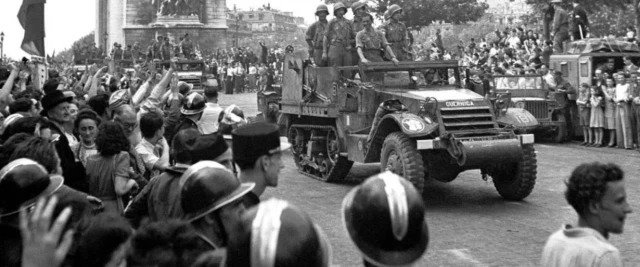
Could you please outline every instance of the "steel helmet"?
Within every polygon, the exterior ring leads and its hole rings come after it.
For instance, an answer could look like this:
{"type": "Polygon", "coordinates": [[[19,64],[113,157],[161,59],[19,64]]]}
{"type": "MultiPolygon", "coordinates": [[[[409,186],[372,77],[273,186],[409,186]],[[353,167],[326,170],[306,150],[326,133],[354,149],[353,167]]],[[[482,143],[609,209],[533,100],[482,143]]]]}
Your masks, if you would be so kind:
{"type": "Polygon", "coordinates": [[[427,223],[425,219],[424,204],[421,195],[410,182],[397,175],[388,171],[369,178],[348,193],[342,204],[342,213],[343,223],[350,238],[362,255],[364,259],[378,266],[404,266],[409,265],[420,259],[427,249],[429,238],[427,223]]]}
{"type": "Polygon", "coordinates": [[[117,108],[123,105],[129,104],[131,98],[128,89],[120,89],[112,94],[109,99],[109,106],[112,110],[117,108]]]}
{"type": "Polygon", "coordinates": [[[341,8],[345,10],[345,15],[348,11],[348,10],[345,5],[341,2],[339,2],[335,4],[333,10],[333,14],[335,15],[337,10],[341,9],[341,8]]]}
{"type": "Polygon", "coordinates": [[[204,111],[206,102],[203,96],[196,92],[192,92],[191,94],[187,95],[184,103],[181,109],[181,113],[184,115],[193,115],[198,114],[204,111]]]}
{"type": "Polygon", "coordinates": [[[355,2],[354,2],[351,7],[352,10],[355,14],[355,11],[361,8],[365,8],[366,7],[366,3],[359,1],[355,2]]]}
{"type": "Polygon", "coordinates": [[[390,19],[389,10],[388,10],[384,12],[384,18],[385,20],[389,20],[390,19]]]}
{"type": "Polygon", "coordinates": [[[395,13],[403,10],[399,5],[395,4],[393,5],[388,9],[389,15],[389,17],[393,17],[393,16],[395,13]]]}
{"type": "Polygon", "coordinates": [[[316,225],[306,213],[297,207],[285,201],[277,199],[270,199],[246,211],[241,217],[236,238],[230,239],[227,249],[227,266],[257,266],[261,267],[274,266],[318,266],[327,267],[331,265],[331,248],[328,239],[321,229],[316,225]]]}
{"type": "Polygon", "coordinates": [[[327,12],[325,13],[329,14],[329,11],[327,6],[323,4],[320,4],[317,8],[315,14],[316,15],[318,15],[319,12],[327,12]]]}

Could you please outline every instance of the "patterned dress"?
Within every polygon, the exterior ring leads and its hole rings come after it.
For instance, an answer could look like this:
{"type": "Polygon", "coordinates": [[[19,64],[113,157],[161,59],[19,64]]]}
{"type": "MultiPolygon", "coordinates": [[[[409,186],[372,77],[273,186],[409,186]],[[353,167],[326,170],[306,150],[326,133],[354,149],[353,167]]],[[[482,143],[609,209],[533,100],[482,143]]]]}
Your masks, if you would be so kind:
{"type": "Polygon", "coordinates": [[[615,95],[615,87],[610,87],[612,88],[606,88],[605,101],[605,107],[604,111],[605,121],[605,129],[610,130],[615,130],[615,115],[616,105],[613,100],[612,96],[615,95]]]}
{"type": "Polygon", "coordinates": [[[604,105],[604,99],[601,97],[595,96],[590,97],[591,108],[590,125],[588,125],[592,128],[604,128],[605,124],[604,109],[603,111],[604,105]]]}

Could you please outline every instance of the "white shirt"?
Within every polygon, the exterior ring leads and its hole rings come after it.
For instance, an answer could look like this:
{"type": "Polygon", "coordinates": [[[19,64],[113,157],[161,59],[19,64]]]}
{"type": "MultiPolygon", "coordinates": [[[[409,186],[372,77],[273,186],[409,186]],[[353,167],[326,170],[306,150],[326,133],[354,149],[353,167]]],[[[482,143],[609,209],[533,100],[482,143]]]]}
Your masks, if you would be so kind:
{"type": "Polygon", "coordinates": [[[250,68],[249,66],[249,74],[257,74],[257,68],[255,66],[251,66],[250,68]]]}
{"type": "Polygon", "coordinates": [[[220,114],[223,110],[217,103],[211,103],[207,102],[201,118],[197,123],[198,129],[201,134],[205,135],[214,133],[218,131],[219,125],[219,121],[218,121],[220,114]]]}
{"type": "Polygon", "coordinates": [[[629,97],[629,91],[630,85],[628,84],[618,84],[617,86],[616,84],[615,96],[614,101],[615,99],[615,102],[627,101],[629,97]]]}
{"type": "Polygon", "coordinates": [[[580,267],[584,266],[597,267],[623,267],[620,252],[603,237],[600,233],[593,229],[589,228],[573,227],[566,225],[550,236],[544,248],[540,266],[551,267],[580,267]]]}

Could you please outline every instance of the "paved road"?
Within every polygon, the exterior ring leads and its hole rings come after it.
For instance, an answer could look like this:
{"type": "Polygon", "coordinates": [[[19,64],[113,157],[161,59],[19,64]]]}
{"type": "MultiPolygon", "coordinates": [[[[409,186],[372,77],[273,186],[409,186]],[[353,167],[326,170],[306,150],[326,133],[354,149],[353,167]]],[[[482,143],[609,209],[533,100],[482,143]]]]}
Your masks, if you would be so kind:
{"type": "MultiPolygon", "coordinates": [[[[565,223],[576,223],[576,214],[564,199],[563,194],[565,187],[563,183],[575,166],[583,162],[601,161],[618,163],[625,172],[627,193],[632,208],[640,209],[640,172],[638,168],[639,156],[638,152],[615,149],[587,148],[573,144],[561,145],[537,144],[536,148],[538,161],[538,173],[536,186],[531,196],[521,202],[508,202],[501,199],[490,181],[486,182],[481,179],[479,171],[469,171],[461,174],[455,181],[446,184],[435,181],[427,181],[424,198],[431,239],[428,251],[417,266],[537,266],[546,238],[565,223]]],[[[268,189],[262,199],[273,197],[288,200],[307,212],[325,231],[331,240],[333,248],[335,266],[361,266],[358,254],[346,235],[341,222],[340,209],[342,199],[354,185],[379,171],[379,166],[375,164],[355,164],[348,178],[348,182],[339,184],[329,184],[314,180],[298,173],[289,153],[284,157],[285,167],[281,173],[278,187],[268,189]]],[[[640,256],[637,252],[640,247],[640,218],[634,213],[628,217],[624,234],[611,236],[611,242],[620,249],[626,266],[635,266],[640,260],[640,256]]],[[[255,96],[239,97],[233,96],[234,101],[250,101],[255,104],[255,96]]],[[[240,106],[251,107],[249,103],[240,106]]],[[[228,102],[221,100],[223,106],[228,102]]]]}

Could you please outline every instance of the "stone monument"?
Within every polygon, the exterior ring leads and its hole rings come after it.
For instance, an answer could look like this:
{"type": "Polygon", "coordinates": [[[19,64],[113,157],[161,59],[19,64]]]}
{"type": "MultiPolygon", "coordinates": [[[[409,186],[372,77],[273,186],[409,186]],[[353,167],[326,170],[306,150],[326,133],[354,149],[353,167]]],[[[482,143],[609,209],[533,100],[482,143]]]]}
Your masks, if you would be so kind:
{"type": "Polygon", "coordinates": [[[127,45],[137,42],[141,45],[141,49],[145,52],[147,46],[158,36],[169,37],[172,43],[179,44],[179,38],[188,33],[196,46],[200,51],[214,51],[218,48],[223,48],[227,47],[226,40],[227,29],[226,18],[226,0],[95,0],[97,4],[96,42],[99,46],[108,47],[115,42],[127,45]]]}

